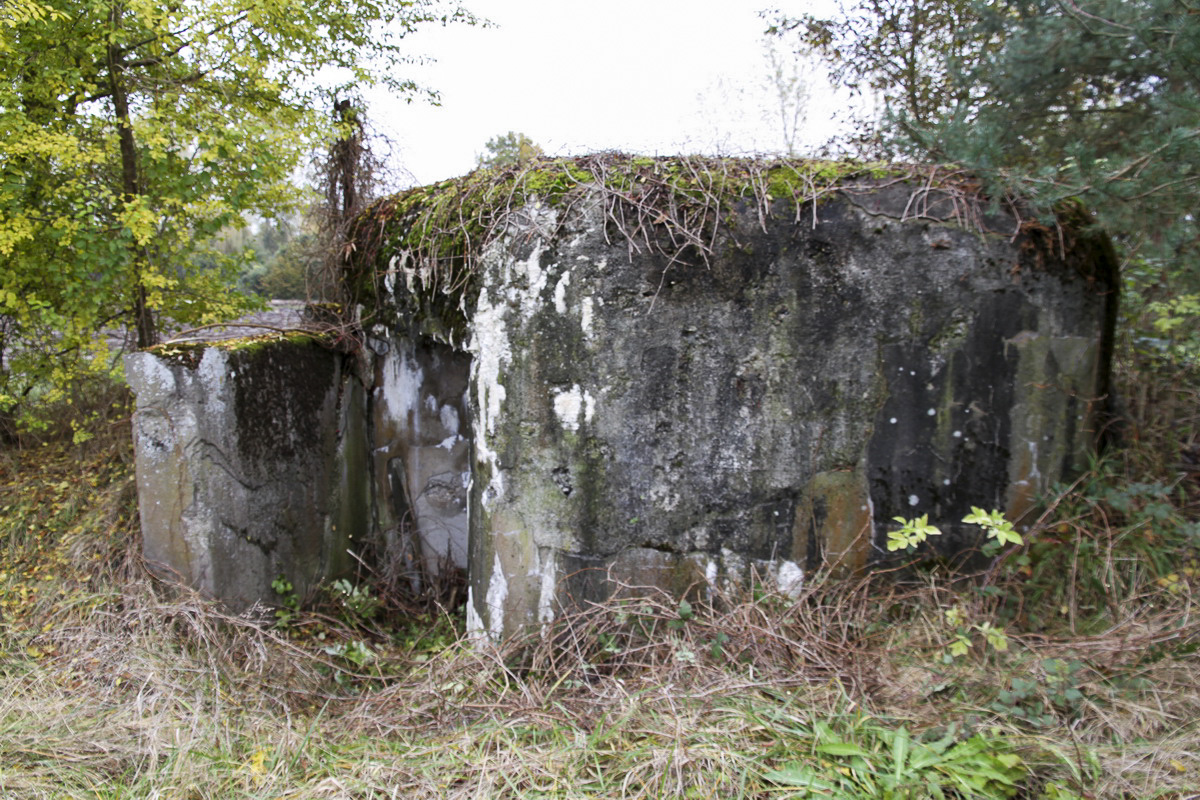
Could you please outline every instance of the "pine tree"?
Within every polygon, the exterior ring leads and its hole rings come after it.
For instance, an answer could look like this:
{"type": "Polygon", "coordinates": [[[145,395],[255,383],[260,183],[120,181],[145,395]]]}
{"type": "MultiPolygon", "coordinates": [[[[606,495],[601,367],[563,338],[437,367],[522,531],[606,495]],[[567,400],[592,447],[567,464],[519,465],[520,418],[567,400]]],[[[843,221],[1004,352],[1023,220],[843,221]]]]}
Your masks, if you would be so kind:
{"type": "Polygon", "coordinates": [[[894,116],[899,140],[936,158],[967,164],[1000,182],[1017,183],[1046,208],[1065,198],[1081,198],[1103,224],[1132,248],[1151,246],[1159,253],[1194,254],[1198,243],[1194,212],[1200,181],[1200,4],[1195,0],[1013,0],[979,5],[980,25],[985,31],[1002,31],[1003,46],[955,78],[971,96],[931,121],[902,112],[894,116]]]}
{"type": "Polygon", "coordinates": [[[1196,0],[1011,0],[977,4],[982,36],[1000,32],[1004,45],[975,65],[958,71],[956,79],[969,95],[955,107],[928,121],[898,112],[891,128],[900,148],[971,167],[990,183],[994,195],[1009,190],[1031,200],[1045,213],[1068,200],[1080,200],[1095,222],[1111,234],[1123,259],[1125,294],[1121,304],[1135,339],[1185,363],[1200,364],[1200,227],[1197,223],[1196,200],[1200,184],[1200,2],[1196,0]]]}

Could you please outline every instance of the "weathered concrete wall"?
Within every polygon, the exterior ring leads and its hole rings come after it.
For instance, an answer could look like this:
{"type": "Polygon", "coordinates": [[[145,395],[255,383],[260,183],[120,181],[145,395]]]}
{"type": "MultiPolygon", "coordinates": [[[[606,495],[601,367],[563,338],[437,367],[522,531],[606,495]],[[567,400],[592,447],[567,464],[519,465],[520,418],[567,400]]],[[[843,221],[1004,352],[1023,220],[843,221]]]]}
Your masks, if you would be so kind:
{"type": "Polygon", "coordinates": [[[707,263],[669,241],[668,214],[622,202],[638,188],[585,187],[555,200],[529,199],[503,222],[463,281],[440,276],[403,247],[381,248],[376,262],[387,267],[375,299],[411,328],[417,353],[436,339],[470,353],[470,410],[474,433],[470,499],[469,618],[472,628],[498,637],[553,618],[562,608],[635,584],[663,586],[679,592],[745,580],[753,569],[788,588],[823,563],[851,569],[888,558],[884,545],[893,517],[927,515],[947,533],[935,545],[951,556],[974,548],[977,534],[959,522],[973,505],[1000,509],[1019,520],[1048,487],[1082,466],[1095,440],[1097,411],[1106,391],[1108,343],[1115,304],[1111,257],[1104,244],[1020,222],[955,187],[932,191],[919,180],[880,179],[800,206],[757,196],[725,198],[720,225],[706,232],[707,263]]]}
{"type": "Polygon", "coordinates": [[[279,603],[270,582],[284,575],[302,596],[323,580],[346,574],[353,566],[347,550],[359,548],[371,530],[364,392],[360,382],[347,371],[345,357],[303,339],[237,342],[223,346],[165,348],[126,356],[126,376],[138,400],[134,423],[139,498],[145,558],[154,570],[187,583],[239,610],[256,602],[279,603]]]}
{"type": "Polygon", "coordinates": [[[377,525],[391,568],[406,570],[404,576],[415,590],[420,588],[422,578],[438,576],[447,568],[467,570],[467,490],[469,485],[470,421],[467,400],[469,356],[431,341],[420,347],[410,338],[378,324],[368,345],[375,354],[375,379],[370,398],[372,468],[377,525]]]}

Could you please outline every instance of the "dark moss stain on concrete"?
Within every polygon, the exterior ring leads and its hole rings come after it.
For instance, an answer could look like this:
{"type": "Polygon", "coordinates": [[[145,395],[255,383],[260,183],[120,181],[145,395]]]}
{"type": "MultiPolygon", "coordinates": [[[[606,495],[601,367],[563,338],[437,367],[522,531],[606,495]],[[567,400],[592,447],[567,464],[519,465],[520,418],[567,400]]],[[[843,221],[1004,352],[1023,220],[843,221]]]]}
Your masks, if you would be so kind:
{"type": "Polygon", "coordinates": [[[933,375],[929,370],[931,336],[923,341],[884,346],[881,353],[882,370],[888,385],[887,400],[875,416],[874,431],[867,454],[871,498],[876,512],[875,553],[885,553],[886,531],[895,528],[893,517],[913,518],[924,514],[943,522],[945,536],[930,544],[949,554],[974,544],[974,532],[958,523],[973,505],[1004,509],[1010,480],[1011,413],[1017,374],[1017,353],[1007,342],[1035,323],[1025,297],[1017,291],[1001,291],[979,309],[962,346],[954,349],[945,368],[933,375]]]}
{"type": "Polygon", "coordinates": [[[264,342],[258,346],[231,350],[228,365],[237,376],[234,399],[239,432],[237,439],[242,457],[249,463],[294,459],[298,452],[325,438],[321,425],[324,411],[332,392],[337,392],[338,371],[330,368],[330,359],[340,357],[310,339],[264,342]]]}

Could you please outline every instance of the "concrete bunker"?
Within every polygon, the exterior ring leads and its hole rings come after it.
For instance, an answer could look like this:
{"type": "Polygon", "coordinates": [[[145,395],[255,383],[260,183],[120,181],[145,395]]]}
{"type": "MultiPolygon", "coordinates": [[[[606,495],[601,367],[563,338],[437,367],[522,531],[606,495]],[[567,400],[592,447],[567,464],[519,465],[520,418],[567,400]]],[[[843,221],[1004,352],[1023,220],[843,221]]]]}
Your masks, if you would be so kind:
{"type": "MultiPolygon", "coordinates": [[[[360,218],[347,290],[360,313],[366,344],[353,381],[321,425],[338,425],[326,452],[337,462],[328,509],[365,508],[346,535],[376,538],[418,577],[448,568],[467,568],[469,625],[496,638],[551,620],[572,604],[605,597],[625,585],[654,585],[681,592],[743,581],[754,571],[788,588],[822,565],[851,571],[883,560],[892,517],[927,514],[949,534],[936,544],[948,556],[972,550],[976,535],[958,522],[972,505],[996,508],[1019,520],[1049,487],[1082,467],[1094,443],[1107,387],[1116,294],[1114,260],[1105,240],[1085,234],[1080,212],[1063,212],[1056,221],[1029,221],[1014,207],[981,198],[968,177],[944,169],[722,159],[656,159],[603,155],[473,175],[385,199],[360,218]]],[[[152,461],[152,411],[138,410],[138,468],[196,483],[197,467],[152,461]]],[[[147,551],[185,557],[151,543],[189,512],[184,500],[168,511],[141,492],[147,551]]],[[[142,409],[154,408],[152,379],[164,355],[141,354],[129,370],[142,409]]],[[[308,462],[278,447],[270,452],[302,471],[308,462]]]]}
{"type": "Polygon", "coordinates": [[[323,581],[351,572],[354,564],[347,550],[360,546],[370,530],[363,389],[353,376],[352,362],[306,335],[260,337],[212,344],[169,345],[125,356],[126,377],[137,398],[134,431],[137,479],[145,561],[152,569],[190,585],[240,610],[256,602],[273,603],[280,599],[271,582],[284,576],[302,597],[323,581]]]}

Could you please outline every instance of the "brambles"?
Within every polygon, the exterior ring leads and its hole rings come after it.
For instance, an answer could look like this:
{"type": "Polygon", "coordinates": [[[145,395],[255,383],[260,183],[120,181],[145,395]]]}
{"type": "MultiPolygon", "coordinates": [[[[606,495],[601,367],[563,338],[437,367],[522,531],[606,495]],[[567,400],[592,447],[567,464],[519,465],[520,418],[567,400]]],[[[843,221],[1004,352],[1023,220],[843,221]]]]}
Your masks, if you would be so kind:
{"type": "Polygon", "coordinates": [[[1066,661],[1058,658],[1051,658],[1040,661],[1042,679],[1013,677],[1008,688],[999,692],[990,707],[998,713],[1010,716],[1035,727],[1048,727],[1058,722],[1060,718],[1070,721],[1078,717],[1084,697],[1078,685],[1084,666],[1079,660],[1066,661]]]}

